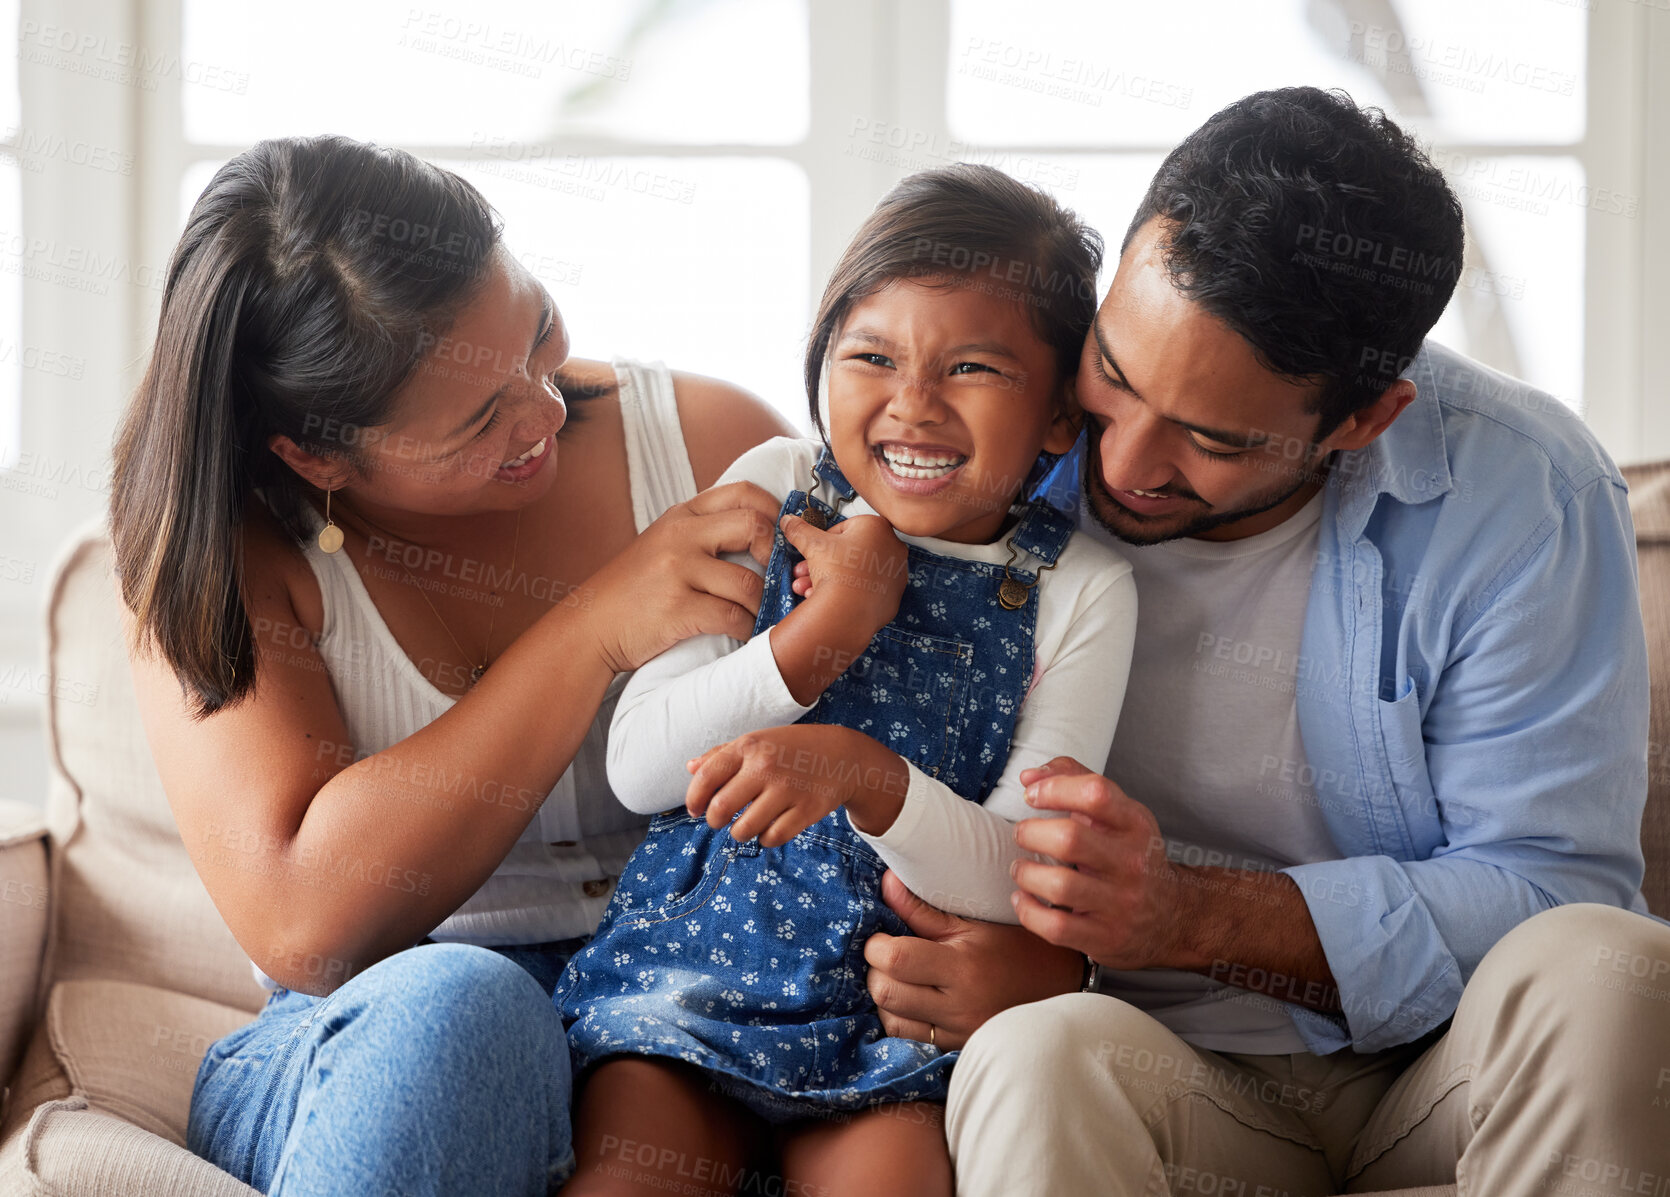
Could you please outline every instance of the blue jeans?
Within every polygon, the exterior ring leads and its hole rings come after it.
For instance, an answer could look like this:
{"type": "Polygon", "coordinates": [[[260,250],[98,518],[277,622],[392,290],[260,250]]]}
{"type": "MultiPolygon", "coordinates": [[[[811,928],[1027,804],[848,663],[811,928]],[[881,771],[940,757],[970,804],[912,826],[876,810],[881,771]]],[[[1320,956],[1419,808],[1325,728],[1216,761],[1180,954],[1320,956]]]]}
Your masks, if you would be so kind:
{"type": "Polygon", "coordinates": [[[413,1197],[430,1194],[541,1197],[557,1188],[572,1169],[569,1055],[559,1014],[549,998],[564,965],[583,939],[490,948],[428,942],[388,957],[321,998],[283,989],[274,992],[258,1018],[212,1045],[200,1067],[191,1100],[187,1148],[258,1190],[281,1197],[413,1197]]]}

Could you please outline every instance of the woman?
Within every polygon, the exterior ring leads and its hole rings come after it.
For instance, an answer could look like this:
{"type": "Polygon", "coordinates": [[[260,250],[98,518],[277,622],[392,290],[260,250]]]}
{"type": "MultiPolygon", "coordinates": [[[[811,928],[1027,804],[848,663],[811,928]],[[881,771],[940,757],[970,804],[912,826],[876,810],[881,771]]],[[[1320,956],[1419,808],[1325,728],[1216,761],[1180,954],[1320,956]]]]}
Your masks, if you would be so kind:
{"type": "Polygon", "coordinates": [[[570,1168],[567,1057],[550,991],[567,958],[593,926],[641,829],[605,788],[603,743],[619,675],[698,632],[747,636],[758,606],[759,576],[718,554],[768,555],[776,503],[756,488],[734,485],[697,496],[740,452],[788,428],[759,401],[729,386],[629,363],[568,362],[568,336],[548,295],[501,247],[496,216],[467,182],[401,152],[332,137],[262,142],[221,169],[197,202],[170,268],[153,358],[117,438],[111,525],[138,694],[152,750],[185,843],[211,896],[273,995],[259,1018],[210,1049],[195,1086],[187,1145],[252,1186],[272,1193],[543,1193],[570,1168]]]}

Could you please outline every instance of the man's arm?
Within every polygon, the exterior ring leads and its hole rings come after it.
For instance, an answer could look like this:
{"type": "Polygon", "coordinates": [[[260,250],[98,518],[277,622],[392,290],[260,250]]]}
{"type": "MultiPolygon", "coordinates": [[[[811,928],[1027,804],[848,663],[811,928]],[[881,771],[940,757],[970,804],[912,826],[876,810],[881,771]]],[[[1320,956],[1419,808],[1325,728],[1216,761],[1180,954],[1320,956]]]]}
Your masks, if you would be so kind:
{"type": "Polygon", "coordinates": [[[1416,842],[1402,846],[1389,836],[1380,852],[1282,869],[1298,883],[1341,989],[1342,1020],[1293,1019],[1312,1052],[1378,1050],[1417,1038],[1449,1017],[1480,960],[1512,927],[1555,905],[1589,901],[1628,908],[1638,891],[1644,868],[1639,831],[1646,793],[1647,661],[1635,569],[1634,539],[1624,486],[1607,473],[1576,489],[1512,556],[1513,567],[1456,611],[1439,669],[1428,673],[1413,661],[1395,696],[1376,700],[1396,801],[1389,812],[1416,842]]]}
{"type": "Polygon", "coordinates": [[[1339,1009],[1339,994],[1314,923],[1296,882],[1280,873],[1180,866],[1168,860],[1152,814],[1107,779],[1068,758],[1022,773],[1031,805],[1061,812],[1067,817],[1030,819],[1016,825],[1016,840],[1022,848],[1056,858],[1058,865],[1023,859],[1015,866],[1017,928],[957,918],[924,903],[890,872],[884,880],[883,897],[914,933],[909,938],[875,934],[866,944],[870,990],[889,1034],[926,1040],[930,1024],[940,1047],[958,1047],[988,1018],[1014,1005],[1076,991],[1083,982],[1085,957],[1116,970],[1162,967],[1198,972],[1217,980],[1331,1014],[1339,1009]]]}
{"type": "MultiPolygon", "coordinates": [[[[1408,757],[1399,758],[1399,799],[1435,809],[1442,837],[1419,860],[1367,855],[1290,867],[1278,878],[1158,865],[1137,803],[1109,805],[1106,826],[1077,813],[1078,848],[1030,838],[1058,833],[1059,820],[1021,823],[1022,846],[1052,855],[1077,852],[1090,876],[1021,875],[1022,888],[1036,890],[1029,916],[1045,933],[1116,957],[1184,968],[1295,1003],[1294,1024],[1313,1052],[1371,1051],[1414,1040],[1449,1017],[1479,960],[1508,930],[1545,908],[1574,901],[1628,906],[1643,873],[1638,827],[1645,798],[1647,673],[1630,523],[1622,489],[1604,478],[1570,498],[1560,521],[1520,555],[1521,567],[1482,600],[1484,611],[1460,628],[1423,711],[1411,692],[1389,703],[1414,718],[1408,757]],[[1121,895],[1123,904],[1054,912],[1042,904],[1094,891],[1121,895]]],[[[919,943],[873,936],[872,989],[890,1030],[956,1017],[963,1035],[1004,1006],[1018,982],[986,980],[1013,953],[1033,950],[1004,929],[939,925],[913,910],[919,943]]],[[[1066,991],[1061,970],[1035,967],[1022,1001],[1066,991]]],[[[1110,782],[1079,777],[1087,805],[1110,782]]]]}

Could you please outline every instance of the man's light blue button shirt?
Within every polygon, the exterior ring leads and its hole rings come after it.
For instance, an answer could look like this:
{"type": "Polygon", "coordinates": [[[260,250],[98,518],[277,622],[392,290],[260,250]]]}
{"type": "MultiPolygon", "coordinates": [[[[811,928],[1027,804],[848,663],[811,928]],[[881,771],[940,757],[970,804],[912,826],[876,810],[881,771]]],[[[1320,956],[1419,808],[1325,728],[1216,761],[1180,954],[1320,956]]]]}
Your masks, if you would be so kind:
{"type": "Polygon", "coordinates": [[[1647,786],[1648,667],[1625,482],[1581,420],[1555,399],[1429,342],[1406,372],[1418,396],[1382,436],[1363,450],[1337,455],[1326,485],[1317,558],[1303,632],[1296,701],[1305,754],[1316,775],[1340,779],[1322,809],[1343,859],[1285,868],[1304,894],[1339,989],[1343,1018],[1290,1006],[1293,1023],[1312,1052],[1379,1050],[1417,1038],[1449,1018],[1480,959],[1512,926],[1564,902],[1600,902],[1645,912],[1640,826],[1647,786]]]}

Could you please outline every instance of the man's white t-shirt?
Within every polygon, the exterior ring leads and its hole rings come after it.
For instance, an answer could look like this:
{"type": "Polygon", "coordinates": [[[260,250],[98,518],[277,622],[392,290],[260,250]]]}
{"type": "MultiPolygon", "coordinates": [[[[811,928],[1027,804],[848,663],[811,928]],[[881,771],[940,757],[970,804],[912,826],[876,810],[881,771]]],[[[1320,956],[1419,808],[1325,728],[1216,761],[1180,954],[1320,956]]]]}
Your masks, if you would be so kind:
{"type": "MultiPolygon", "coordinates": [[[[1137,547],[1115,539],[1082,508],[1080,532],[1113,546],[1132,564],[1139,598],[1135,649],[1126,698],[1104,773],[1154,813],[1172,860],[1185,865],[1270,869],[1339,857],[1323,817],[1297,724],[1295,690],[1303,676],[1300,643],[1318,542],[1322,500],[1320,493],[1295,515],[1264,533],[1229,543],[1187,539],[1137,547]]],[[[1105,971],[1100,989],[1140,1007],[1192,1044],[1223,1053],[1280,1054],[1307,1050],[1279,1001],[1180,970],[1105,971]]]]}

